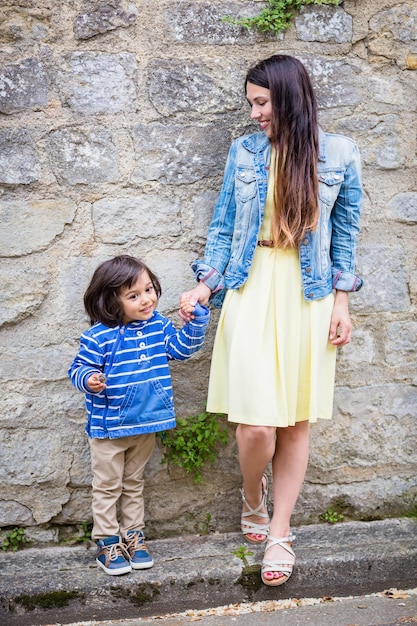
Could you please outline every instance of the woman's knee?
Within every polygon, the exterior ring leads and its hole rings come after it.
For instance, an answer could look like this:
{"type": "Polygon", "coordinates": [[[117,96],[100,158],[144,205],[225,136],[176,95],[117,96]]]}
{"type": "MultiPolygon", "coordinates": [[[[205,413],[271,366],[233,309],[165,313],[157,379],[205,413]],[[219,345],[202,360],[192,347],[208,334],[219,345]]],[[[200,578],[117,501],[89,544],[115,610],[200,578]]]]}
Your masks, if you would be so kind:
{"type": "Polygon", "coordinates": [[[276,429],[272,427],[262,426],[255,426],[243,424],[240,424],[236,431],[236,437],[238,446],[255,447],[260,446],[258,445],[266,446],[275,440],[276,433],[276,429]]]}

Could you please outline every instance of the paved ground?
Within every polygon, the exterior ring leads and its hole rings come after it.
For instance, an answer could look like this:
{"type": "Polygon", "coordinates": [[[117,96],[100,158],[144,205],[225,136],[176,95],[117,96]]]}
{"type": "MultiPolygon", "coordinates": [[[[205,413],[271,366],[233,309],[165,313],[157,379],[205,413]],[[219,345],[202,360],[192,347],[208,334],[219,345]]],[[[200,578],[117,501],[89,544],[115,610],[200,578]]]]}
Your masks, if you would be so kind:
{"type": "Polygon", "coordinates": [[[38,549],[27,549],[14,553],[0,552],[0,626],[34,626],[82,622],[106,624],[149,624],[143,618],[159,618],[149,623],[174,626],[196,622],[205,626],[259,625],[292,626],[306,623],[337,626],[394,624],[399,619],[416,619],[416,595],[409,591],[408,597],[396,599],[386,595],[366,600],[367,608],[358,608],[355,603],[363,604],[365,595],[390,590],[414,590],[417,586],[417,523],[409,518],[366,523],[362,522],[312,525],[295,529],[297,564],[293,577],[282,587],[268,588],[260,582],[259,571],[263,550],[256,547],[248,568],[233,553],[244,543],[240,534],[194,536],[148,542],[156,564],[151,570],[136,571],[124,576],[109,577],[95,565],[93,550],[85,547],[38,549]],[[296,599],[295,608],[282,608],[269,604],[274,609],[248,613],[212,615],[200,614],[167,618],[161,616],[236,604],[241,612],[242,603],[265,607],[267,602],[287,601],[296,599]],[[348,596],[361,598],[334,602],[327,599],[348,596]],[[317,598],[315,606],[302,605],[306,598],[317,598]],[[346,621],[343,613],[349,609],[357,613],[346,621]],[[370,613],[374,605],[377,615],[370,613]],[[378,618],[383,606],[385,613],[378,618]],[[400,613],[391,613],[395,607],[400,613]]]}
{"type": "Polygon", "coordinates": [[[373,626],[396,626],[417,625],[417,589],[402,591],[392,591],[358,597],[340,598],[271,601],[233,605],[200,611],[190,611],[172,616],[147,618],[132,620],[75,623],[71,626],[182,626],[199,624],[198,626],[373,626]]]}

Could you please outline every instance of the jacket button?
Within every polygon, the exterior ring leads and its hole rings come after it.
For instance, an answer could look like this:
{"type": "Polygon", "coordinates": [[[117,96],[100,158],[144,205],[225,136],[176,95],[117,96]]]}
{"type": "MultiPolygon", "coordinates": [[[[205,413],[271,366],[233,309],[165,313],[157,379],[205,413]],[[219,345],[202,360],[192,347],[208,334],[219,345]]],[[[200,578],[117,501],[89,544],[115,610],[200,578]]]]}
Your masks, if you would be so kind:
{"type": "Polygon", "coordinates": [[[309,293],[309,298],[311,298],[312,299],[314,295],[314,293],[312,292],[309,293]]]}
{"type": "Polygon", "coordinates": [[[311,273],[311,268],[309,267],[307,267],[305,271],[307,272],[305,273],[311,273]]]}
{"type": "Polygon", "coordinates": [[[302,243],[304,244],[302,245],[308,245],[308,239],[306,239],[308,238],[304,239],[302,243]]]}

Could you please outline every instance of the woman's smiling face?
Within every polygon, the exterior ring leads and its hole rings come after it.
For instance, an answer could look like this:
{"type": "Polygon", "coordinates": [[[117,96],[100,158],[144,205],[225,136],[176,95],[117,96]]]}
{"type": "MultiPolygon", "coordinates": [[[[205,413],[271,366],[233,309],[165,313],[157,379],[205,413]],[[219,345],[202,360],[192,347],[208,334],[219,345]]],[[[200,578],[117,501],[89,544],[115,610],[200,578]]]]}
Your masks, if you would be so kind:
{"type": "Polygon", "coordinates": [[[258,122],[261,128],[270,139],[271,135],[271,125],[272,111],[271,94],[269,89],[247,82],[246,89],[246,96],[250,106],[251,106],[251,119],[258,122]]]}

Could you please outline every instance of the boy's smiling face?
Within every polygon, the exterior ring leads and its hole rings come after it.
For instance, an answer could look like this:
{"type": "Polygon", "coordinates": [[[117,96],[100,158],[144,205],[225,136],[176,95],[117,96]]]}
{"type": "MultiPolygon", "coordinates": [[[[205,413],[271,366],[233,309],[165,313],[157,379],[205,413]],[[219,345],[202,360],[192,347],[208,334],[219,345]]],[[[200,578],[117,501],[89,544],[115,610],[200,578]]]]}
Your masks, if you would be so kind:
{"type": "Polygon", "coordinates": [[[123,310],[123,324],[127,324],[133,321],[141,321],[150,320],[157,305],[158,299],[154,286],[149,276],[148,272],[144,269],[138,276],[136,280],[130,287],[121,289],[119,297],[123,310]]]}

